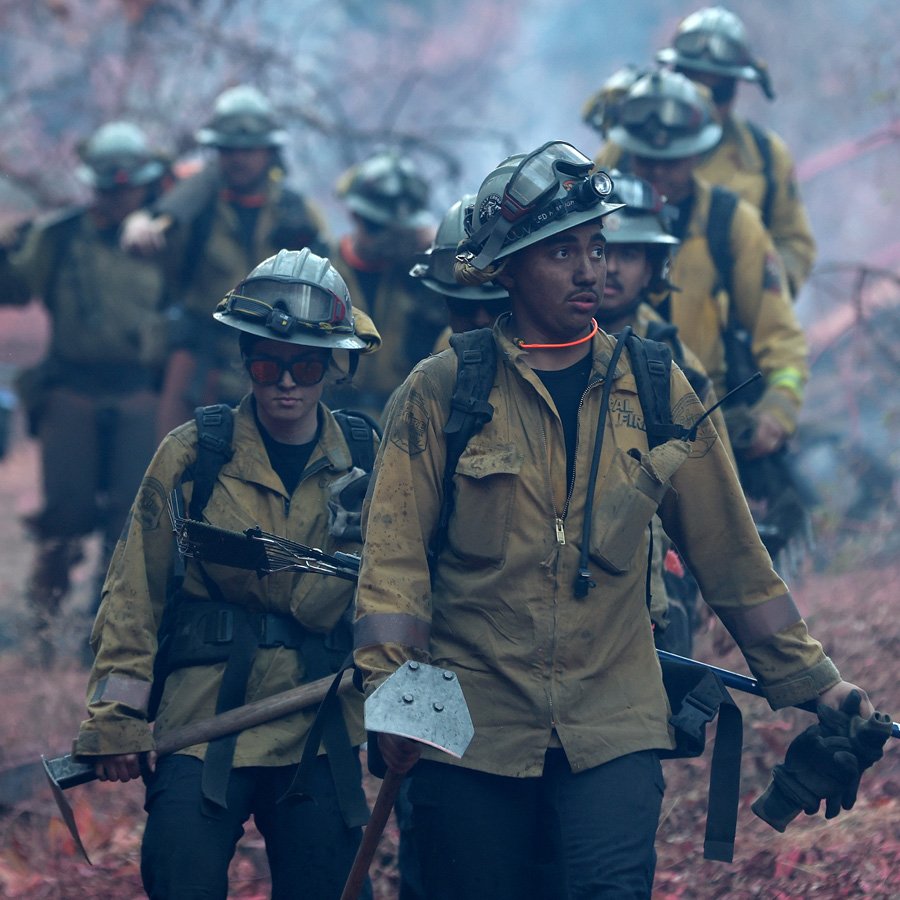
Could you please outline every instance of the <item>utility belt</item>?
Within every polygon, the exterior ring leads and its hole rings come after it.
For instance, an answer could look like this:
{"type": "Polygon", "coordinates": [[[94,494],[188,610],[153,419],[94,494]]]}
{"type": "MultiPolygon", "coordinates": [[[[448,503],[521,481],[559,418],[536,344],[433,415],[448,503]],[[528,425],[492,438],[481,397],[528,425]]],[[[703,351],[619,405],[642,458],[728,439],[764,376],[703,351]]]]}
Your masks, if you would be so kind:
{"type": "MultiPolygon", "coordinates": [[[[222,600],[202,600],[183,594],[175,599],[174,624],[159,648],[161,668],[154,673],[154,684],[160,678],[160,689],[168,674],[176,669],[225,662],[215,710],[217,715],[246,703],[247,685],[257,649],[283,647],[300,651],[308,680],[318,679],[340,670],[352,644],[350,625],[343,621],[327,635],[310,631],[288,615],[253,610],[222,600]]],[[[340,705],[336,703],[326,714],[322,734],[309,735],[306,743],[315,742],[310,752],[317,753],[321,739],[325,745],[340,808],[347,827],[356,827],[368,821],[368,810],[359,779],[356,760],[340,705]]],[[[201,778],[201,789],[205,811],[212,815],[227,807],[226,794],[238,734],[232,734],[211,741],[208,746],[201,778]]],[[[284,799],[309,797],[305,778],[296,778],[284,799]]]]}
{"type": "Polygon", "coordinates": [[[310,633],[291,617],[283,614],[250,610],[237,604],[183,597],[179,604],[168,648],[167,667],[168,671],[191,666],[206,665],[227,661],[232,653],[237,634],[244,641],[247,637],[255,648],[273,648],[279,646],[299,650],[310,633]]]}

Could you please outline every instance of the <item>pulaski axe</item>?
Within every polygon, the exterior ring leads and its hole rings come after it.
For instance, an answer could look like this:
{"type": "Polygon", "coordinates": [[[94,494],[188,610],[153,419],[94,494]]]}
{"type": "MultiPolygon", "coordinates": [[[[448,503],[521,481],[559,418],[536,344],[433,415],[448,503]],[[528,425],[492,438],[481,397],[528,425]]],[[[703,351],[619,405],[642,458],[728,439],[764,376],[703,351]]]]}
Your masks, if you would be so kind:
{"type": "MultiPolygon", "coordinates": [[[[445,752],[460,759],[474,736],[474,729],[460,685],[453,672],[414,661],[408,661],[378,687],[364,703],[366,731],[387,733],[412,739],[445,752]]],[[[354,900],[358,897],[389,815],[405,776],[388,767],[340,900],[354,900]]]]}
{"type": "MultiPolygon", "coordinates": [[[[210,718],[186,724],[162,735],[157,742],[156,749],[158,756],[165,756],[184,748],[248,729],[321,703],[334,679],[334,675],[326,677],[219,714],[210,718]]],[[[87,862],[91,862],[80,838],[72,809],[63,792],[67,789],[96,779],[94,762],[68,754],[54,759],[41,758],[43,768],[60,812],[78,848],[87,862]]],[[[352,672],[346,671],[336,691],[342,693],[352,688],[352,672]]]]}

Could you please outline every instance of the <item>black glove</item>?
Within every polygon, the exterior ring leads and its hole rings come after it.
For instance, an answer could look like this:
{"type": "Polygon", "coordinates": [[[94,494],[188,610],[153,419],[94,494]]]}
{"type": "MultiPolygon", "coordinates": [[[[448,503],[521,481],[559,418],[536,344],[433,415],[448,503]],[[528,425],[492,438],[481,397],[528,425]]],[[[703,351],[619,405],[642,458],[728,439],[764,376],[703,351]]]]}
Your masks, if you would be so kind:
{"type": "Polygon", "coordinates": [[[361,509],[372,474],[355,467],[330,486],[330,498],[328,502],[329,516],[329,532],[334,537],[350,541],[361,542],[361,509]]]}
{"type": "Polygon", "coordinates": [[[864,721],[859,715],[861,698],[858,692],[852,690],[838,710],[820,703],[817,708],[819,723],[808,728],[794,739],[788,749],[784,763],[774,767],[772,782],[764,794],[751,806],[754,813],[781,832],[801,810],[810,815],[815,814],[825,800],[825,818],[834,818],[843,809],[851,809],[856,801],[861,774],[883,755],[883,746],[892,731],[889,716],[876,712],[864,721]]]}

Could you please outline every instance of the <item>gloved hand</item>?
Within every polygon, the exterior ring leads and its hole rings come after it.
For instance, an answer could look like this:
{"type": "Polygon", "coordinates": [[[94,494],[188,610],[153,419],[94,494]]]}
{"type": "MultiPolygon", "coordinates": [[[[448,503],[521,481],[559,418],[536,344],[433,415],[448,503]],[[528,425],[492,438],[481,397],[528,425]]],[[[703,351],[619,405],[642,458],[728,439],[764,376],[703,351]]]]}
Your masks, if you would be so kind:
{"type": "Polygon", "coordinates": [[[766,791],[751,807],[754,813],[781,832],[801,810],[810,815],[815,814],[824,799],[826,819],[834,818],[843,809],[851,809],[855,803],[862,772],[883,756],[883,746],[891,732],[891,718],[877,711],[864,721],[859,715],[861,698],[858,692],[852,690],[838,710],[820,703],[817,708],[819,723],[808,728],[792,741],[783,764],[774,767],[772,782],[766,791]]]}

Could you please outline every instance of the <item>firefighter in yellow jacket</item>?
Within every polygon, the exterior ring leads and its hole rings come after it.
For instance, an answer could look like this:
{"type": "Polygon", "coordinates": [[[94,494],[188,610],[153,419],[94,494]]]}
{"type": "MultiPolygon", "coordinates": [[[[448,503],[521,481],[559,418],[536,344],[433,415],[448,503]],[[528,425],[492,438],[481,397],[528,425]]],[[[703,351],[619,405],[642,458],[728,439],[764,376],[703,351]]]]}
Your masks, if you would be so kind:
{"type": "Polygon", "coordinates": [[[88,713],[74,747],[79,756],[94,759],[99,778],[125,782],[140,775],[139,754],[151,754],[146,804],[148,816],[142,847],[142,877],[149,896],[156,898],[226,897],[228,866],[245,821],[252,814],[266,841],[274,897],[339,898],[367,814],[355,749],[363,738],[358,700],[343,700],[343,735],[319,757],[309,778],[312,803],[295,796],[277,802],[290,788],[312,719],[312,712],[302,712],[155,760],[153,736],[242,704],[270,696],[333,672],[349,650],[342,639],[352,601],[352,585],[340,579],[287,571],[260,578],[254,572],[177,557],[167,505],[175,491],[190,516],[236,532],[255,526],[327,551],[359,548],[345,528],[345,490],[363,476],[335,418],[319,400],[326,375],[372,345],[354,330],[353,308],[344,283],[326,260],[304,251],[284,251],[260,264],[219,305],[216,319],[240,331],[240,351],[253,388],[235,411],[231,456],[219,469],[202,512],[191,504],[200,481],[197,424],[179,426],[161,444],[142,482],[127,528],[112,561],[91,640],[96,655],[88,687],[88,713]],[[162,689],[158,710],[148,709],[153,688],[162,689]],[[170,596],[169,586],[183,564],[181,584],[170,596]],[[165,638],[166,659],[156,658],[165,638]]]}
{"type": "Polygon", "coordinates": [[[792,295],[796,295],[812,269],[816,252],[815,241],[797,183],[792,156],[785,142],[774,132],[735,114],[734,109],[739,81],[757,83],[769,101],[775,99],[767,67],[752,54],[743,22],[732,12],[720,6],[702,8],[686,17],[680,24],[670,46],[657,52],[657,60],[709,88],[723,132],[721,140],[699,165],[698,174],[706,180],[729,188],[758,209],[784,264],[792,295]]]}
{"type": "Polygon", "coordinates": [[[780,261],[755,209],[721,187],[714,188],[695,173],[702,154],[717,143],[721,131],[705,91],[684,76],[664,70],[642,76],[631,87],[619,104],[616,123],[610,128],[610,139],[628,152],[631,172],[649,181],[676,211],[671,229],[681,242],[671,269],[671,282],[679,287],[658,308],[679,330],[680,338],[698,355],[721,398],[734,387],[742,374],[736,354],[726,357],[726,346],[734,351],[745,345],[747,364],[763,373],[763,391],[748,404],[745,396],[736,398],[747,408],[728,415],[741,426],[729,429],[735,451],[753,459],[780,451],[795,429],[807,376],[807,345],[790,300],[780,261]],[[712,209],[730,209],[729,215],[712,215],[712,209]]]}
{"type": "MultiPolygon", "coordinates": [[[[837,705],[852,689],[810,634],[760,542],[725,449],[707,421],[694,434],[649,448],[629,355],[593,321],[602,298],[605,267],[602,219],[618,207],[605,202],[610,181],[571,145],[555,142],[505,161],[485,179],[474,204],[470,237],[462,246],[457,276],[474,283],[493,279],[509,292],[512,310],[493,327],[498,361],[490,399],[494,416],[469,441],[455,467],[452,511],[446,533],[436,541],[447,452],[444,427],[457,371],[453,353],[444,352],[417,365],[393,405],[364,514],[365,547],[358,590],[355,657],[369,691],[410,658],[456,671],[475,725],[475,738],[460,761],[394,735],[376,736],[387,765],[400,772],[412,769],[410,795],[427,896],[436,900],[519,900],[536,897],[650,897],[655,857],[653,845],[664,786],[657,751],[674,746],[646,601],[647,525],[657,510],[700,583],[704,597],[727,624],[774,708],[818,697],[837,705]],[[546,892],[539,880],[539,863],[548,850],[560,861],[562,881],[546,892]]],[[[672,421],[691,427],[704,408],[676,365],[670,378],[672,421]]]]}

